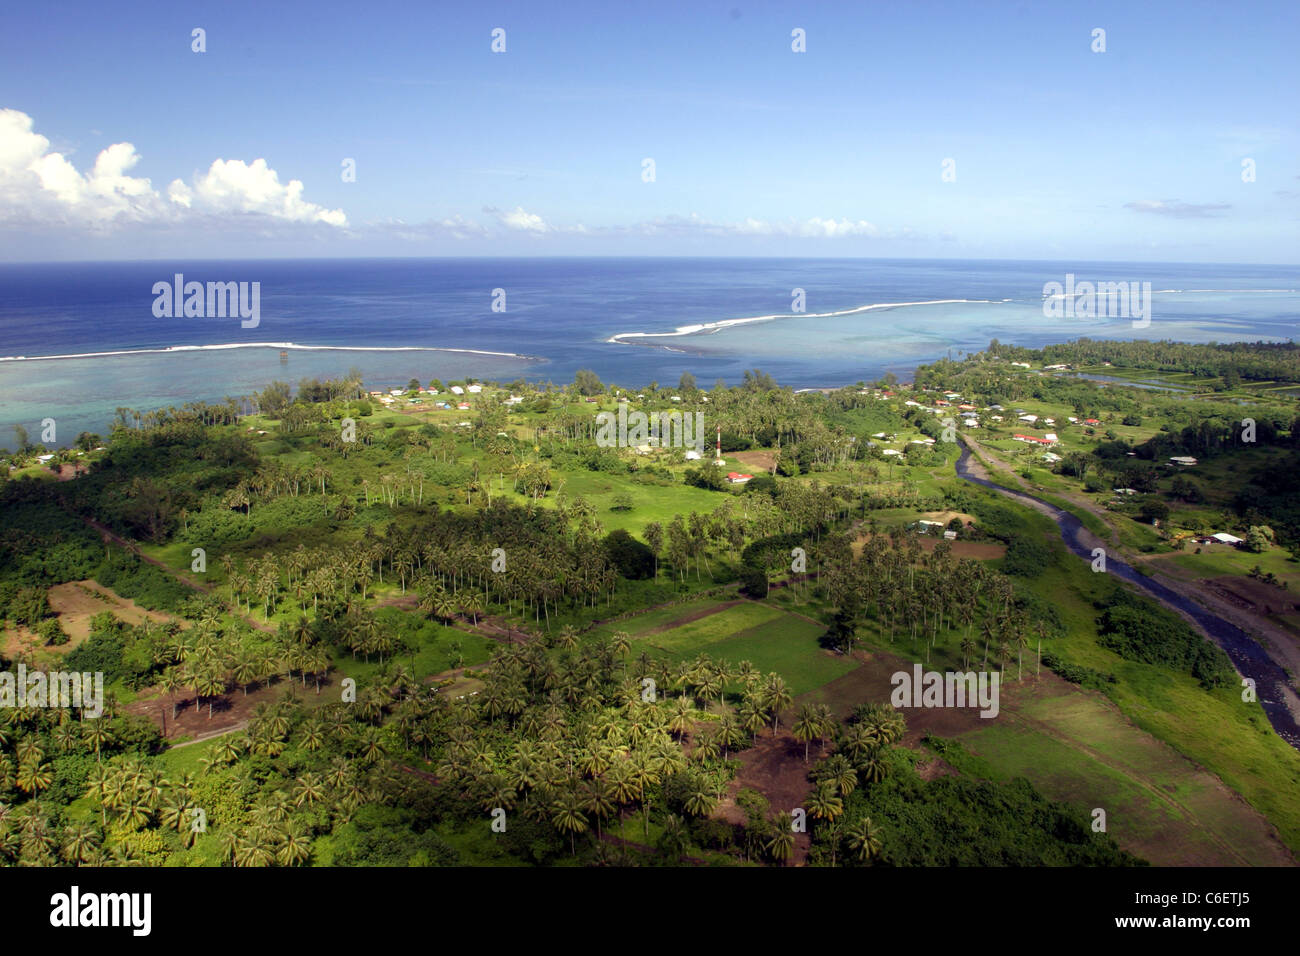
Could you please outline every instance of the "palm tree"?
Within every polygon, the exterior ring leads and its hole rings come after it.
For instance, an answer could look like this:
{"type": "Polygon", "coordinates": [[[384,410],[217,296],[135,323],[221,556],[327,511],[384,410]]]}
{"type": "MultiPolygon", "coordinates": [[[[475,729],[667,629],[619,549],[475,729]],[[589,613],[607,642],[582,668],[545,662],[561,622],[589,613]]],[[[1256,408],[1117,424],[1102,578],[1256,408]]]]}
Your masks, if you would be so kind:
{"type": "Polygon", "coordinates": [[[692,781],[683,807],[693,816],[704,817],[711,813],[715,805],[715,799],[712,791],[703,779],[697,778],[692,781]]]}
{"type": "Polygon", "coordinates": [[[776,821],[772,824],[765,842],[765,848],[772,859],[783,865],[793,854],[795,842],[792,826],[792,815],[786,812],[782,812],[777,815],[776,821]]]}
{"type": "Polygon", "coordinates": [[[35,760],[28,760],[20,763],[15,777],[15,782],[19,789],[35,797],[39,797],[41,791],[48,789],[53,784],[53,769],[51,763],[35,760]]]}
{"type": "Polygon", "coordinates": [[[249,684],[256,680],[259,674],[259,663],[254,654],[242,648],[236,652],[233,663],[232,676],[236,683],[242,687],[244,697],[247,696],[249,684]]]}
{"type": "Polygon", "coordinates": [[[817,819],[833,821],[843,813],[844,808],[843,801],[834,784],[830,781],[823,781],[817,788],[809,799],[808,808],[810,815],[817,819]]]}
{"type": "Polygon", "coordinates": [[[718,759],[722,749],[720,743],[721,733],[716,731],[702,733],[696,737],[694,749],[691,756],[702,762],[718,759]]]}
{"type": "Polygon", "coordinates": [[[849,825],[845,831],[849,846],[861,863],[869,863],[878,858],[882,849],[882,844],[878,830],[868,817],[863,817],[849,825]]]}
{"type": "Polygon", "coordinates": [[[680,739],[684,737],[693,725],[694,721],[695,708],[693,703],[689,698],[681,697],[674,702],[673,710],[668,723],[668,730],[680,739]]]}
{"type": "Polygon", "coordinates": [[[75,865],[85,864],[92,859],[99,846],[99,836],[97,831],[89,824],[83,822],[69,826],[64,832],[64,838],[61,850],[61,855],[64,860],[75,865]]]}
{"type": "Polygon", "coordinates": [[[627,632],[621,631],[613,633],[612,640],[613,651],[623,659],[623,669],[625,677],[627,672],[627,657],[631,649],[631,643],[630,636],[627,632]]]}
{"type": "Polygon", "coordinates": [[[552,806],[551,815],[552,824],[562,833],[568,833],[571,841],[571,855],[576,854],[575,835],[579,832],[584,832],[587,828],[587,818],[584,811],[584,804],[582,796],[574,790],[570,789],[561,793],[552,806]]]}
{"type": "Polygon", "coordinates": [[[664,820],[660,843],[666,853],[672,857],[674,861],[679,860],[687,845],[687,834],[685,825],[681,818],[675,814],[671,814],[664,820]]]}
{"type": "Polygon", "coordinates": [[[172,720],[176,720],[177,709],[176,692],[183,688],[184,684],[176,667],[168,667],[162,673],[159,685],[163,693],[168,697],[172,710],[172,720]]]}
{"type": "Polygon", "coordinates": [[[276,860],[282,865],[289,866],[302,864],[310,857],[311,840],[295,821],[289,821],[280,832],[280,843],[275,853],[276,860]]]}
{"type": "Polygon", "coordinates": [[[87,724],[83,724],[83,733],[87,742],[95,753],[97,762],[101,761],[101,754],[103,747],[111,745],[114,741],[114,737],[107,725],[106,721],[94,720],[87,724]]]}
{"type": "Polygon", "coordinates": [[[462,613],[470,615],[474,626],[477,626],[477,616],[483,612],[483,602],[481,596],[476,592],[470,592],[460,603],[460,609],[462,613]]]}
{"type": "Polygon", "coordinates": [[[615,790],[611,784],[601,777],[597,777],[587,783],[584,789],[585,798],[583,808],[596,819],[597,833],[597,838],[601,839],[601,821],[616,811],[615,790]]]}
{"type": "Polygon", "coordinates": [[[195,686],[197,694],[208,697],[209,711],[209,720],[212,716],[214,699],[226,691],[226,679],[222,670],[216,666],[205,667],[197,676],[195,686]]]}
{"type": "Polygon", "coordinates": [[[802,704],[799,709],[797,716],[792,726],[792,731],[796,739],[805,743],[805,765],[808,761],[809,743],[819,734],[820,722],[813,707],[808,704],[802,704]]]}
{"type": "Polygon", "coordinates": [[[781,711],[790,706],[793,699],[783,679],[776,675],[772,675],[767,686],[765,696],[765,703],[772,716],[773,726],[773,737],[776,733],[779,725],[781,711]]]}
{"type": "Polygon", "coordinates": [[[304,646],[308,645],[312,642],[314,635],[314,630],[312,624],[305,614],[302,614],[292,626],[290,632],[295,641],[304,646]]]}
{"type": "Polygon", "coordinates": [[[969,660],[970,654],[974,652],[977,646],[975,641],[969,636],[964,636],[960,643],[960,648],[963,654],[964,665],[963,663],[964,670],[969,668],[969,660]]]}

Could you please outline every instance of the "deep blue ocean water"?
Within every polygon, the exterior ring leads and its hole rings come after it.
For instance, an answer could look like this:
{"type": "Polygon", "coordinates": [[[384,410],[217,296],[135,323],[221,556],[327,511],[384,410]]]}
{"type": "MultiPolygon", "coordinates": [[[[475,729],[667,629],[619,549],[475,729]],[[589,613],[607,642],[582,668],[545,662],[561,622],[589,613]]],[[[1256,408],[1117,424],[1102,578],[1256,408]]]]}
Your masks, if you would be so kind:
{"type": "Polygon", "coordinates": [[[566,382],[582,367],[624,385],[673,384],[688,369],[704,387],[719,378],[735,383],[747,368],[759,368],[796,387],[847,384],[985,346],[993,338],[1030,346],[1076,338],[1167,338],[1187,341],[1284,340],[1294,337],[1300,317],[1300,266],[1276,266],[921,260],[531,258],[80,263],[0,265],[0,358],[25,358],[0,362],[0,445],[9,444],[13,425],[22,422],[36,438],[42,418],[56,418],[62,445],[83,429],[104,431],[119,404],[143,409],[251,393],[273,380],[336,375],[358,366],[371,387],[469,376],[566,382]],[[1068,272],[1078,280],[1150,282],[1154,294],[1150,327],[1136,330],[1128,319],[1046,319],[1041,306],[1045,282],[1063,282],[1068,272]],[[246,330],[237,318],[156,318],[153,285],[178,273],[188,281],[261,282],[260,324],[246,330]],[[607,341],[619,332],[667,333],[682,327],[771,314],[782,318],[624,344],[607,341]],[[967,300],[929,305],[912,304],[839,316],[817,315],[880,303],[924,303],[936,300],[967,300]],[[351,351],[411,347],[507,352],[527,358],[442,351],[351,351]],[[272,342],[267,347],[161,352],[146,350],[272,342]],[[805,314],[791,313],[793,289],[804,289],[805,314]],[[347,351],[284,350],[282,345],[341,347],[347,351]],[[494,289],[505,291],[505,311],[492,311],[494,289]],[[56,359],[39,356],[127,353],[56,359]]]}

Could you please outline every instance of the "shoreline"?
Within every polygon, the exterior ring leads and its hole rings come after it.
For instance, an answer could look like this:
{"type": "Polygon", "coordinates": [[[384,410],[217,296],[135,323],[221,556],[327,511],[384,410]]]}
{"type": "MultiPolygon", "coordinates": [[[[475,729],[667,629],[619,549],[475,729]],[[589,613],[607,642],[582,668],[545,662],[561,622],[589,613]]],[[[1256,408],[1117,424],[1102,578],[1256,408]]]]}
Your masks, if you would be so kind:
{"type": "Polygon", "coordinates": [[[305,345],[288,342],[258,342],[254,343],[230,343],[207,345],[181,345],[161,347],[30,356],[0,356],[0,362],[25,362],[67,360],[149,354],[172,354],[209,351],[223,351],[251,348],[263,348],[284,351],[423,352],[439,352],[468,354],[533,361],[546,361],[545,357],[516,353],[464,348],[421,346],[351,346],[305,345]]]}

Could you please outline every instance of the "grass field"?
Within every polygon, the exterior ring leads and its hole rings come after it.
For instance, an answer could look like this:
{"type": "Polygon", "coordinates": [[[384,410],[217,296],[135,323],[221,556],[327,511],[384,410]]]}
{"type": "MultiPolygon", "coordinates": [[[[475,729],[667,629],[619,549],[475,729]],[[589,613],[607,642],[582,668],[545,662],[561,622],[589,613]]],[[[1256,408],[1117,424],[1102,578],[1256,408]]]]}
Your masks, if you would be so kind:
{"type": "Polygon", "coordinates": [[[746,601],[739,603],[705,599],[658,610],[597,629],[603,635],[622,629],[633,637],[633,657],[644,649],[649,655],[674,661],[692,659],[702,653],[735,664],[747,659],[762,673],[780,673],[793,695],[808,692],[854,669],[858,662],[822,649],[817,643],[825,627],[798,614],[787,612],[768,603],[746,601]]]}

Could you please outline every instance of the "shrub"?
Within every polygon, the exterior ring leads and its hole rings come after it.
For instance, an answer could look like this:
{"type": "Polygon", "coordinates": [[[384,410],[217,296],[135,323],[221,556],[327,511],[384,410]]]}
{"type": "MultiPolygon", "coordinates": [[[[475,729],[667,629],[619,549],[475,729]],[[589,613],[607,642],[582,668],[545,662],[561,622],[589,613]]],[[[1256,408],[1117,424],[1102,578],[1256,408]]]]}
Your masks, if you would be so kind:
{"type": "Polygon", "coordinates": [[[629,579],[645,579],[653,576],[655,563],[654,555],[649,547],[631,536],[626,530],[619,529],[609,534],[604,541],[605,552],[609,560],[618,570],[621,575],[629,579]]]}
{"type": "Polygon", "coordinates": [[[1005,574],[1031,578],[1036,577],[1054,562],[1054,553],[1045,543],[1024,537],[1017,537],[1012,540],[1002,561],[1002,569],[1005,574]]]}
{"type": "Polygon", "coordinates": [[[41,622],[37,629],[37,633],[44,645],[55,646],[66,644],[69,638],[57,618],[50,618],[41,622]]]}

